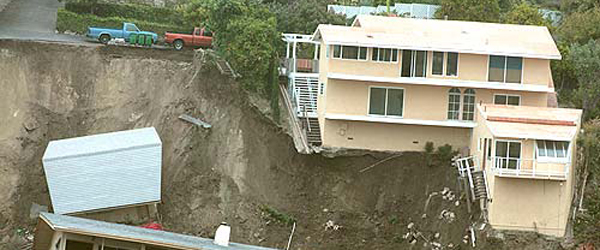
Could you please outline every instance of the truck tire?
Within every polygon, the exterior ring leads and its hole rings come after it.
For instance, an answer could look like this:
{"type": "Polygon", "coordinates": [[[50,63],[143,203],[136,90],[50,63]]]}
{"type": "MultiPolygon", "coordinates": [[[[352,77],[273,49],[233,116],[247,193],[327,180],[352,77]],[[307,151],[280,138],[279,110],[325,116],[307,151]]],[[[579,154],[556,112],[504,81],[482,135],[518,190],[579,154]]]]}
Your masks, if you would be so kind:
{"type": "Polygon", "coordinates": [[[182,50],[184,46],[184,42],[182,40],[178,39],[179,40],[175,40],[173,43],[173,47],[177,50],[182,50]]]}
{"type": "Polygon", "coordinates": [[[99,39],[100,42],[106,44],[110,41],[110,35],[104,34],[100,36],[99,39]]]}

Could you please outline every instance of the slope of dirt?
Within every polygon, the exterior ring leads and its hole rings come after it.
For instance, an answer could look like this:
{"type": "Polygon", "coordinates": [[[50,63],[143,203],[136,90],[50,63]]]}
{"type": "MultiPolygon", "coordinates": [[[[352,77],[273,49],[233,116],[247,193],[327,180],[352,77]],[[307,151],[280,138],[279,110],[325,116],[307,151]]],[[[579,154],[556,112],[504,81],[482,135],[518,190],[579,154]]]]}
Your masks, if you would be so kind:
{"type": "MultiPolygon", "coordinates": [[[[329,158],[318,155],[298,155],[288,135],[249,103],[247,96],[232,80],[219,74],[210,63],[193,62],[192,52],[157,51],[144,49],[102,47],[96,48],[26,42],[0,41],[0,188],[0,248],[13,246],[24,230],[32,230],[35,220],[28,216],[33,203],[51,206],[40,159],[49,140],[148,126],[156,127],[163,143],[163,201],[159,208],[164,226],[170,231],[212,238],[217,225],[224,220],[232,225],[232,241],[281,248],[286,248],[293,221],[297,226],[290,249],[466,249],[463,239],[472,220],[460,196],[454,169],[444,164],[432,167],[426,166],[424,156],[418,153],[405,153],[363,172],[361,170],[388,158],[389,154],[377,153],[329,158]],[[209,130],[201,129],[176,119],[183,112],[204,120],[214,126],[209,130]],[[453,195],[441,194],[445,187],[456,195],[452,200],[444,199],[453,195]],[[411,244],[413,232],[417,240],[411,244]]],[[[499,249],[507,247],[501,242],[488,242],[482,248],[499,249]]]]}

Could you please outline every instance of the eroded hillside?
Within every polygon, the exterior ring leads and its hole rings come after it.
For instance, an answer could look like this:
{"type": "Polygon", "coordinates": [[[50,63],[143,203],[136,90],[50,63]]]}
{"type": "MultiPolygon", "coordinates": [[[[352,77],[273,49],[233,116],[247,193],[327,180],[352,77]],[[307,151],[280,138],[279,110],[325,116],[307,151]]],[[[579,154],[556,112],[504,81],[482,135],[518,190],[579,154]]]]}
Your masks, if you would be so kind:
{"type": "MultiPolygon", "coordinates": [[[[426,165],[423,154],[408,153],[373,166],[390,155],[379,153],[329,158],[318,155],[300,155],[296,153],[290,137],[249,102],[247,95],[234,81],[222,75],[208,62],[194,61],[193,51],[180,52],[125,48],[80,46],[23,42],[0,41],[0,201],[0,239],[6,246],[11,247],[7,242],[17,242],[21,229],[32,229],[36,221],[29,216],[33,204],[51,206],[40,159],[49,140],[148,126],[156,126],[163,143],[163,203],[158,207],[166,230],[211,238],[218,223],[225,220],[233,226],[232,241],[281,248],[286,248],[291,226],[285,223],[296,220],[297,226],[291,249],[430,249],[438,243],[447,249],[467,248],[462,239],[472,220],[460,196],[454,170],[446,163],[431,167],[426,165]],[[181,121],[177,117],[184,112],[213,124],[209,131],[181,121]],[[422,232],[413,245],[405,235],[410,232],[422,232]],[[455,194],[453,199],[441,194],[445,187],[455,194]],[[372,166],[368,171],[359,171],[372,166]]],[[[501,248],[503,244],[491,241],[478,246],[482,248],[501,248]]]]}

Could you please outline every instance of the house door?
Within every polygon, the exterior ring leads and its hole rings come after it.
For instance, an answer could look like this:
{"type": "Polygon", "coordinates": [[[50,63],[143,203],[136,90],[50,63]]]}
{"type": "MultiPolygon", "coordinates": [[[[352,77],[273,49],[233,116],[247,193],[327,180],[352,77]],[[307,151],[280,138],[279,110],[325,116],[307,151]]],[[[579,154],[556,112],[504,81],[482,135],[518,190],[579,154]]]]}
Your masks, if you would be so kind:
{"type": "Polygon", "coordinates": [[[495,159],[495,167],[505,169],[520,169],[521,161],[521,142],[517,141],[513,141],[497,140],[496,142],[495,159]]]}

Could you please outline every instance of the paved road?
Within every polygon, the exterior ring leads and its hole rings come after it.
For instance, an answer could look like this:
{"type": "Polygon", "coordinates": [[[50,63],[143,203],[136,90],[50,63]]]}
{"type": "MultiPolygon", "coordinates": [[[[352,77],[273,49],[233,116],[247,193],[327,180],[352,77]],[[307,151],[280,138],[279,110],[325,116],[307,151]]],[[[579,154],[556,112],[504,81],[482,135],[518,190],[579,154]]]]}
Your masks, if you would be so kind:
{"type": "Polygon", "coordinates": [[[0,39],[12,39],[35,40],[69,42],[83,42],[82,37],[59,34],[55,34],[56,20],[56,15],[57,9],[63,4],[55,0],[12,0],[0,14],[0,39]]]}

